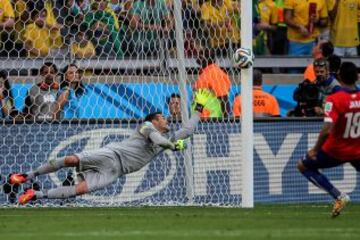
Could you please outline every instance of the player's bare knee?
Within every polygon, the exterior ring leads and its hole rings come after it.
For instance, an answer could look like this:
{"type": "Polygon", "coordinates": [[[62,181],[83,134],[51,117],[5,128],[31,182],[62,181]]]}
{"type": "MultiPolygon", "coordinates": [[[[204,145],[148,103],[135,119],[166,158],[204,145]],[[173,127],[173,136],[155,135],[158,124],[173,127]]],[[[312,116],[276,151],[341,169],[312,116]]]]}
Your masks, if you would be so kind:
{"type": "Polygon", "coordinates": [[[85,181],[84,181],[80,182],[80,183],[76,185],[75,189],[76,191],[76,195],[80,195],[88,193],[89,191],[87,184],[85,181]]]}
{"type": "Polygon", "coordinates": [[[304,172],[306,169],[306,167],[304,165],[302,160],[299,160],[297,166],[297,167],[300,172],[304,172]]]}
{"type": "Polygon", "coordinates": [[[76,155],[72,155],[70,156],[66,156],[64,162],[65,160],[65,165],[69,167],[77,167],[79,164],[79,159],[76,155]]]}

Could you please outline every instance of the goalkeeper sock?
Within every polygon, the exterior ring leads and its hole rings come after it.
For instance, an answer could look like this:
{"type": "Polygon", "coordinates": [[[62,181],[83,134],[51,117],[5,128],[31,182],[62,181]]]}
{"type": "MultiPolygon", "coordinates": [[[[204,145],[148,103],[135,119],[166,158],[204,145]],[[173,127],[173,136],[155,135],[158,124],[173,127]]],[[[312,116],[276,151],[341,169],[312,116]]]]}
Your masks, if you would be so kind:
{"type": "Polygon", "coordinates": [[[54,172],[64,167],[65,167],[65,157],[64,157],[53,160],[50,160],[49,162],[42,165],[34,171],[31,171],[27,173],[26,172],[28,181],[29,180],[39,175],[41,175],[49,173],[54,172]]]}
{"type": "Polygon", "coordinates": [[[65,187],[60,187],[53,189],[48,190],[46,194],[45,192],[43,196],[44,198],[55,199],[63,199],[72,197],[76,196],[76,191],[75,186],[63,186],[65,187]]]}
{"type": "Polygon", "coordinates": [[[320,188],[324,189],[326,191],[335,199],[337,199],[341,194],[341,193],[337,188],[333,186],[326,176],[322,174],[317,170],[306,169],[302,174],[310,181],[315,185],[320,188]]]}

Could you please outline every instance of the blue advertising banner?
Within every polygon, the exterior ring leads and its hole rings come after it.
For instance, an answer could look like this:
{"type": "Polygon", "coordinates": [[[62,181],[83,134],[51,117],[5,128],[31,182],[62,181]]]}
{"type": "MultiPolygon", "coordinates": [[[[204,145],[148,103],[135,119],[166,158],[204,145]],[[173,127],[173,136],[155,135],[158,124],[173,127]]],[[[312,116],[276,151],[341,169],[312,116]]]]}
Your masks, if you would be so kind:
{"type": "MultiPolygon", "coordinates": [[[[75,114],[72,109],[64,108],[64,119],[80,118],[85,119],[93,118],[102,119],[106,118],[117,119],[142,118],[151,112],[158,111],[162,111],[165,115],[169,115],[167,103],[167,99],[174,93],[179,93],[179,86],[176,84],[154,83],[116,83],[112,84],[98,83],[93,84],[85,84],[85,93],[78,100],[80,108],[77,109],[75,114]]],[[[293,92],[297,85],[278,85],[264,85],[263,90],[275,96],[279,104],[282,117],[286,115],[287,112],[297,106],[292,97],[293,92]]],[[[18,83],[12,85],[12,93],[15,98],[15,108],[20,111],[24,108],[25,98],[29,89],[31,88],[32,84],[22,84],[18,83]]],[[[232,84],[229,94],[229,100],[232,107],[235,96],[240,92],[240,87],[232,84]]],[[[189,98],[187,101],[189,107],[191,104],[192,88],[188,84],[187,89],[189,98]]]]}
{"type": "MultiPolygon", "coordinates": [[[[191,172],[192,186],[188,186],[188,182],[186,177],[189,172],[185,166],[183,153],[167,151],[138,172],[120,177],[117,182],[105,189],[77,198],[76,201],[96,206],[101,205],[136,205],[143,204],[162,205],[197,204],[241,205],[241,141],[240,124],[236,122],[219,123],[213,122],[204,122],[199,125],[192,139],[191,152],[191,172]],[[189,188],[194,196],[189,200],[189,188]]],[[[265,121],[254,123],[255,136],[254,157],[254,191],[256,203],[270,203],[291,202],[296,203],[330,201],[330,197],[322,191],[311,185],[296,169],[297,162],[315,142],[322,122],[316,121],[265,121]]],[[[136,124],[118,123],[107,124],[80,122],[79,123],[39,124],[4,124],[0,126],[0,173],[3,178],[12,172],[26,172],[51,159],[87,150],[99,148],[111,142],[119,142],[130,135],[136,124]]],[[[349,164],[338,168],[324,171],[338,188],[349,194],[353,201],[360,201],[359,175],[349,164]]],[[[36,181],[45,189],[51,188],[61,185],[69,171],[62,170],[58,173],[38,177],[36,181]]],[[[8,200],[8,195],[0,193],[0,205],[6,204],[8,200]]]]}

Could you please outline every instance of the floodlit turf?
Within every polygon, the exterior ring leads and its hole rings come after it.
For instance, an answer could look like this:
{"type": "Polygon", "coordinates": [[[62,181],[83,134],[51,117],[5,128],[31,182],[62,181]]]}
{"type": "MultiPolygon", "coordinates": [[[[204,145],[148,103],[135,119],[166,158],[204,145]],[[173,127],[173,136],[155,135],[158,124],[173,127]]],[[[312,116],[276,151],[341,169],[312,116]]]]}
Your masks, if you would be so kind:
{"type": "Polygon", "coordinates": [[[69,208],[11,209],[0,209],[0,239],[8,240],[23,239],[77,239],[158,239],[194,239],[198,240],[207,239],[284,239],[288,240],[297,239],[360,239],[360,205],[351,204],[337,219],[330,219],[330,205],[258,205],[253,209],[225,208],[169,207],[151,208],[69,208]]]}

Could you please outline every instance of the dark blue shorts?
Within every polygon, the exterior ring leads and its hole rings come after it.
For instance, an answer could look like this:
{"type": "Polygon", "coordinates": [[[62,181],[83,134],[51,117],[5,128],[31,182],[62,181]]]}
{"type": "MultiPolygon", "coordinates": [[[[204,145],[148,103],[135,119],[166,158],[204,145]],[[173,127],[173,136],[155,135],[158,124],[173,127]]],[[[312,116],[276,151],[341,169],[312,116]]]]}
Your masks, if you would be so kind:
{"type": "Polygon", "coordinates": [[[360,172],[360,159],[349,161],[342,161],[336,158],[330,156],[321,150],[318,152],[315,160],[310,158],[309,157],[308,155],[302,160],[304,165],[307,169],[317,169],[332,168],[341,165],[345,163],[350,163],[356,170],[360,172]]]}

